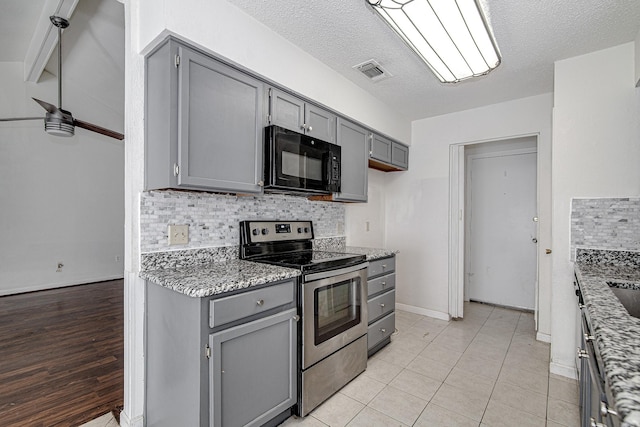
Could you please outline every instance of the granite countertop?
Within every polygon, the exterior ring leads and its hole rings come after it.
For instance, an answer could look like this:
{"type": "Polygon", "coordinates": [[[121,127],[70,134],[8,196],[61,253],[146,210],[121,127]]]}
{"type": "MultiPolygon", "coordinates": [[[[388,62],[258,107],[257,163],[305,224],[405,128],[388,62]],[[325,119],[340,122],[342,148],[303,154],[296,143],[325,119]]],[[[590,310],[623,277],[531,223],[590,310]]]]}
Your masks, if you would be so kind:
{"type": "Polygon", "coordinates": [[[360,255],[365,255],[367,261],[372,261],[374,260],[392,256],[400,252],[396,250],[392,250],[377,248],[358,247],[352,246],[347,246],[343,249],[345,253],[350,253],[360,255]]]}
{"type": "Polygon", "coordinates": [[[629,282],[640,283],[640,269],[636,266],[620,265],[594,264],[577,261],[574,268],[582,290],[584,302],[587,308],[596,345],[604,366],[605,376],[615,402],[615,409],[623,421],[623,426],[640,427],[640,319],[631,316],[617,298],[606,283],[606,281],[629,282]]]}
{"type": "Polygon", "coordinates": [[[254,286],[296,277],[302,274],[299,270],[235,259],[225,261],[213,262],[208,264],[179,268],[169,268],[140,271],[140,277],[162,286],[191,297],[207,297],[254,286]]]}

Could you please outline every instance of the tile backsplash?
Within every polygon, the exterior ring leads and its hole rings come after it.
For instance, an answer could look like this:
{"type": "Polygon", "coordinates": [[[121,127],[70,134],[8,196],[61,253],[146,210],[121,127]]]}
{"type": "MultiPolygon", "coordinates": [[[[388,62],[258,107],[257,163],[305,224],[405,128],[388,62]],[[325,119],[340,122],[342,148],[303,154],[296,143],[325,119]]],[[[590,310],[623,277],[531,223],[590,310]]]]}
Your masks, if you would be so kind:
{"type": "Polygon", "coordinates": [[[574,259],[576,248],[585,248],[640,251],[640,198],[635,197],[627,198],[576,198],[572,200],[571,225],[571,259],[574,259]]]}
{"type": "Polygon", "coordinates": [[[315,238],[344,237],[345,207],[340,203],[317,201],[310,201],[304,197],[284,195],[237,196],[211,193],[180,191],[151,191],[141,193],[141,253],[239,245],[239,222],[243,220],[263,219],[268,220],[278,219],[285,220],[313,220],[315,238]],[[185,245],[168,246],[167,228],[168,224],[189,224],[189,243],[185,245]]]}

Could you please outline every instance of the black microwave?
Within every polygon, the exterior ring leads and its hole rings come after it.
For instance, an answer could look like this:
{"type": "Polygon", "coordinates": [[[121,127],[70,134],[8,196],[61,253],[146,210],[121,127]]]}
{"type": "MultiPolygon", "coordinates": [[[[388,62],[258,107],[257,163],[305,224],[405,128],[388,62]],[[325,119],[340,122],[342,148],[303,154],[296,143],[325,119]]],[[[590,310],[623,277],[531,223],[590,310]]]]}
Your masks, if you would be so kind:
{"type": "Polygon", "coordinates": [[[264,182],[265,190],[281,192],[326,193],[340,192],[341,166],[341,147],[334,144],[277,126],[273,125],[265,128],[264,165],[264,182]]]}

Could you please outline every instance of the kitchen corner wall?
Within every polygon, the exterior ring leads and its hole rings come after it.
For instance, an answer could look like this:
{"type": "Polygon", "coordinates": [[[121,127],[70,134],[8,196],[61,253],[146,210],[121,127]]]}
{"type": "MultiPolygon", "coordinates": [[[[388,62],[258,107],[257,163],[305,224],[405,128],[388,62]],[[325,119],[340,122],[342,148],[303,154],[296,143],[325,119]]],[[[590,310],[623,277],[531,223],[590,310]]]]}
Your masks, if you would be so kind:
{"type": "Polygon", "coordinates": [[[552,159],[553,207],[553,234],[552,315],[551,372],[569,376],[575,374],[575,350],[577,342],[576,308],[573,284],[573,272],[571,240],[571,203],[578,198],[623,198],[640,194],[640,101],[640,93],[635,86],[634,43],[627,43],[615,47],[556,62],[554,76],[553,145],[552,159]]]}
{"type": "Polygon", "coordinates": [[[345,209],[343,204],[330,202],[310,201],[304,197],[284,195],[238,196],[212,193],[177,191],[153,191],[141,193],[141,219],[140,224],[142,253],[187,249],[239,245],[239,222],[243,220],[312,220],[315,238],[340,237],[344,236],[345,224],[345,209]],[[189,243],[185,245],[168,246],[167,228],[168,224],[189,224],[189,243]]]}

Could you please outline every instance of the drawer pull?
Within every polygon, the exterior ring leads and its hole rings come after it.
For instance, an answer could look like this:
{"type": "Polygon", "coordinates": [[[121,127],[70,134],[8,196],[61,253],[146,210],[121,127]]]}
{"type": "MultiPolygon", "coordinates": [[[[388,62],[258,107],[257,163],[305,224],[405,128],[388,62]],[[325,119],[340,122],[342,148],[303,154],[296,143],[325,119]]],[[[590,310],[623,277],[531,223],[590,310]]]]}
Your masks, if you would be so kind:
{"type": "Polygon", "coordinates": [[[380,332],[384,334],[385,332],[386,334],[386,329],[384,328],[380,328],[380,332]]]}
{"type": "Polygon", "coordinates": [[[264,300],[262,299],[260,299],[256,302],[258,306],[263,306],[264,304],[264,300]]]}
{"type": "Polygon", "coordinates": [[[382,269],[386,269],[387,265],[385,264],[383,264],[382,267],[382,269]]]}
{"type": "Polygon", "coordinates": [[[386,282],[382,281],[384,282],[381,282],[381,286],[384,287],[386,286],[386,282]]]}
{"type": "Polygon", "coordinates": [[[385,307],[385,304],[384,303],[380,303],[380,307],[383,308],[385,307]]]}

